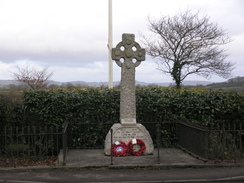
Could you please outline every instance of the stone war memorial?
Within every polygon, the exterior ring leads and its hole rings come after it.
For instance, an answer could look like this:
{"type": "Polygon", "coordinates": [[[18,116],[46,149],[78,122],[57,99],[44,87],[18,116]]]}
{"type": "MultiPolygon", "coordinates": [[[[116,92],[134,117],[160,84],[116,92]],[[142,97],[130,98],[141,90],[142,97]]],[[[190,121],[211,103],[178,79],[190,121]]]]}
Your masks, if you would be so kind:
{"type": "MultiPolygon", "coordinates": [[[[123,151],[124,145],[127,145],[126,149],[131,148],[135,148],[140,149],[140,147],[135,147],[143,143],[144,147],[143,155],[153,154],[154,149],[153,142],[149,133],[143,125],[136,122],[136,108],[135,85],[135,71],[136,67],[140,65],[141,61],[145,61],[145,51],[135,40],[135,34],[122,34],[122,42],[118,43],[116,47],[112,49],[112,58],[121,69],[121,78],[120,101],[120,123],[115,123],[111,128],[106,137],[105,142],[105,155],[111,155],[111,144],[113,144],[117,147],[117,151],[123,151]],[[111,130],[112,132],[112,139],[111,136],[111,130]]],[[[138,150],[134,150],[135,153],[138,150]]]]}

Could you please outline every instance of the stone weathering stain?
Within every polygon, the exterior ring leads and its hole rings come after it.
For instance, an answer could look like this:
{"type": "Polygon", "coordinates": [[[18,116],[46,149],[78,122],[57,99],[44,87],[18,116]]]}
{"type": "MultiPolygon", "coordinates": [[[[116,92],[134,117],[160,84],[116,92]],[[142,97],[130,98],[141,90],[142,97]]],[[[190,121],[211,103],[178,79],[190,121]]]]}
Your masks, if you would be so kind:
{"type": "MultiPolygon", "coordinates": [[[[145,49],[141,48],[139,44],[135,40],[135,34],[122,34],[122,42],[118,43],[116,47],[112,49],[112,58],[117,64],[121,69],[121,80],[120,103],[120,123],[112,125],[113,133],[113,143],[116,141],[123,141],[127,143],[131,140],[136,138],[144,141],[146,146],[146,150],[145,154],[153,154],[153,143],[149,133],[143,125],[136,123],[136,109],[135,86],[135,68],[141,64],[141,61],[145,61],[145,49]]],[[[110,132],[106,135],[105,146],[105,154],[110,156],[111,152],[110,149],[111,143],[110,132]]]]}
{"type": "Polygon", "coordinates": [[[121,67],[121,78],[120,111],[120,119],[122,124],[127,124],[136,123],[135,118],[136,120],[136,113],[135,90],[135,68],[140,65],[141,61],[145,61],[145,49],[142,49],[139,44],[135,41],[135,36],[132,34],[123,34],[122,37],[122,42],[118,43],[116,47],[112,49],[112,59],[115,60],[118,66],[121,67]]]}

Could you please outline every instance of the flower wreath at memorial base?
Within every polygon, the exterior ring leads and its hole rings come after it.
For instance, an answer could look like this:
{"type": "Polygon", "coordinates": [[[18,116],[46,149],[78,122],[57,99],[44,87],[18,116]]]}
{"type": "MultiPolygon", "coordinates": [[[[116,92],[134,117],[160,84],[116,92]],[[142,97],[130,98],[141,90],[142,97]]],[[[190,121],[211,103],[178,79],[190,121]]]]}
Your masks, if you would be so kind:
{"type": "Polygon", "coordinates": [[[125,142],[121,141],[116,141],[113,145],[112,143],[111,152],[113,156],[115,156],[119,157],[120,156],[126,156],[128,151],[127,144],[126,146],[125,142]]]}
{"type": "Polygon", "coordinates": [[[141,140],[139,139],[134,139],[128,143],[128,148],[129,154],[137,156],[141,156],[143,153],[144,152],[146,151],[146,147],[144,142],[141,140]],[[135,145],[139,145],[140,147],[140,149],[136,151],[135,151],[133,147],[135,145]],[[136,140],[136,142],[134,141],[136,140]]]}

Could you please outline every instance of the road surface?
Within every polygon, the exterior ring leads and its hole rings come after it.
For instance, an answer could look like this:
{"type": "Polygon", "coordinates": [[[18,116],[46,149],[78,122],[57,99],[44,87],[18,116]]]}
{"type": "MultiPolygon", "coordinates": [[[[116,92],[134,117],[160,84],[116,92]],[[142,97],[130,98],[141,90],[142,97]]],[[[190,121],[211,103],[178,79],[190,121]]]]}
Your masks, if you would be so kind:
{"type": "Polygon", "coordinates": [[[0,171],[0,183],[52,183],[85,182],[102,182],[106,183],[111,182],[125,183],[129,182],[148,183],[175,182],[244,182],[244,167],[221,167],[219,168],[205,168],[171,169],[166,170],[152,169],[112,169],[101,169],[79,170],[66,169],[60,170],[31,170],[26,171],[22,170],[14,171],[0,171]]]}

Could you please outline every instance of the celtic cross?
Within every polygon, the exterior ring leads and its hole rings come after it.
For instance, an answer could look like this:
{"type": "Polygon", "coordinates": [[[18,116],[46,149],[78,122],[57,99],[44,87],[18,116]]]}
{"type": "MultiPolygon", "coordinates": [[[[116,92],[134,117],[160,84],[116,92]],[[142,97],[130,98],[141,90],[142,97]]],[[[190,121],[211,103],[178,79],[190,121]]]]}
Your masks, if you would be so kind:
{"type": "Polygon", "coordinates": [[[142,49],[139,44],[135,41],[135,35],[133,34],[123,34],[122,37],[122,41],[116,45],[116,47],[112,49],[112,59],[116,62],[119,67],[121,67],[121,79],[120,102],[120,118],[121,124],[130,125],[136,124],[136,111],[135,88],[135,68],[140,65],[141,61],[145,61],[145,49],[142,49]]]}

